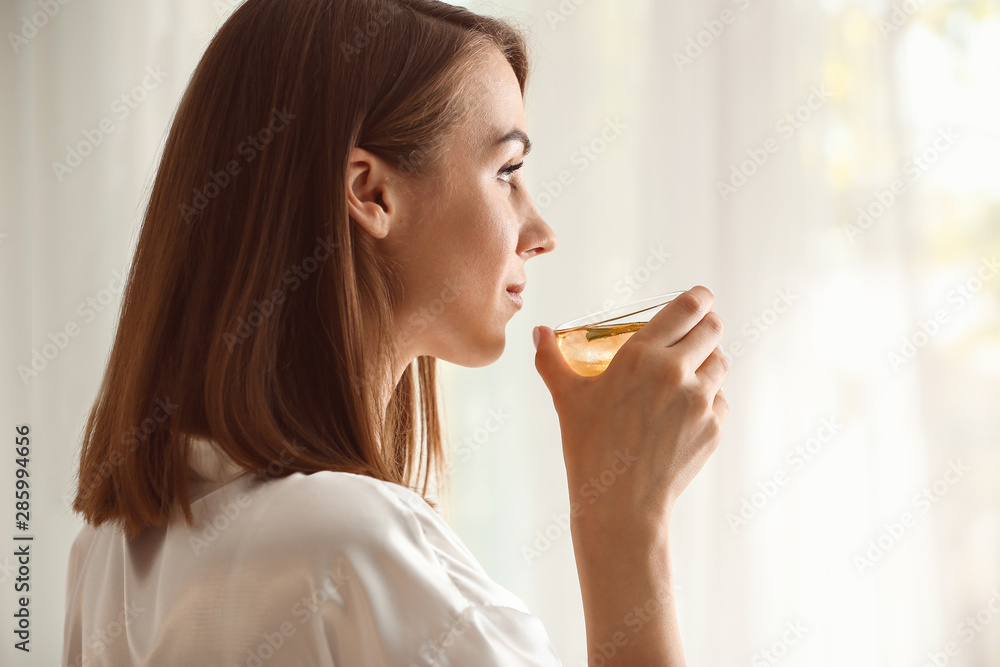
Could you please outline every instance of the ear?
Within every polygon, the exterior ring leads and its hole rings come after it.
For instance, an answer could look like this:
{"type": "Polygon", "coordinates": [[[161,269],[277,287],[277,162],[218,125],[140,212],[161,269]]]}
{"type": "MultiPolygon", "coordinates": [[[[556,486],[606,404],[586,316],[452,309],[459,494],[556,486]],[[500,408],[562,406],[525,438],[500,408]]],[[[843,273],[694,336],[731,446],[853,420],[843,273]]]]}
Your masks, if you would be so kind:
{"type": "Polygon", "coordinates": [[[401,200],[399,187],[403,185],[400,176],[384,161],[368,151],[353,146],[348,159],[346,179],[346,191],[349,215],[373,237],[381,239],[387,235],[393,222],[398,219],[401,200]]]}

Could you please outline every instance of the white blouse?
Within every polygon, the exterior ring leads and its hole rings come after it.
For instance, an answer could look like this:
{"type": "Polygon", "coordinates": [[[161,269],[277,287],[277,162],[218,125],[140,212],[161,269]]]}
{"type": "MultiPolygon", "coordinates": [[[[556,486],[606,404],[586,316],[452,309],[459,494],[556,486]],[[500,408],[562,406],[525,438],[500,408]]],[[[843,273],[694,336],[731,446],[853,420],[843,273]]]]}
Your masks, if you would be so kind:
{"type": "Polygon", "coordinates": [[[347,472],[298,473],[261,483],[240,469],[211,441],[198,438],[191,443],[192,510],[195,528],[178,519],[165,528],[147,528],[131,542],[115,528],[84,526],[75,540],[69,560],[63,654],[63,666],[224,666],[423,667],[562,666],[543,625],[517,596],[494,582],[449,526],[417,493],[394,484],[347,472]]]}

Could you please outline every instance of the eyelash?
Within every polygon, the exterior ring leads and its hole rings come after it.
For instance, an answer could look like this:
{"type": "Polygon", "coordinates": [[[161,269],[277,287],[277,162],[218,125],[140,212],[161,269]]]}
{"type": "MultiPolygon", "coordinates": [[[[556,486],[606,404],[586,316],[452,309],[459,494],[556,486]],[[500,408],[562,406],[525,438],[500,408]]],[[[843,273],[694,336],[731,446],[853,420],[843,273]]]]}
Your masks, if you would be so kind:
{"type": "MultiPolygon", "coordinates": [[[[511,175],[523,166],[524,162],[522,162],[512,165],[507,166],[501,170],[501,175],[511,175]]],[[[517,190],[517,186],[511,181],[504,179],[504,181],[510,185],[512,189],[517,190]]]]}

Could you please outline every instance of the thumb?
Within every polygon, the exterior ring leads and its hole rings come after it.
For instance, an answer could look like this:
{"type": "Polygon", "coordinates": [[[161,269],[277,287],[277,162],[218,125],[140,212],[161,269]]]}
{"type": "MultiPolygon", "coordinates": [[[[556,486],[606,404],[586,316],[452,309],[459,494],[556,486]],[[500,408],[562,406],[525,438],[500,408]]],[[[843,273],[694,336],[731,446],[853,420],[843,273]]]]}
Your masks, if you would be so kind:
{"type": "Polygon", "coordinates": [[[545,326],[537,326],[532,334],[538,338],[536,347],[535,364],[536,370],[542,378],[553,397],[557,402],[567,389],[569,384],[580,377],[567,363],[560,350],[553,330],[545,326]]]}

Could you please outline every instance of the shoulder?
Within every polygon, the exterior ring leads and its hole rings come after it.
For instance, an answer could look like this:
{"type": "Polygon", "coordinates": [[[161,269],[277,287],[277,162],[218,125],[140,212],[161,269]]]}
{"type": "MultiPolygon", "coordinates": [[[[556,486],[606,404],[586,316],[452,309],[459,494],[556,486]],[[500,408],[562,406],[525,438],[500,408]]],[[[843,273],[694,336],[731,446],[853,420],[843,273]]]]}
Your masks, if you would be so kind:
{"type": "MultiPolygon", "coordinates": [[[[298,529],[309,532],[318,531],[328,536],[335,535],[354,538],[363,538],[367,535],[380,535],[391,529],[417,532],[416,514],[426,512],[434,513],[431,507],[416,493],[399,485],[354,473],[323,471],[310,474],[295,473],[285,478],[269,481],[270,511],[284,514],[298,529]]],[[[253,497],[255,487],[250,487],[249,496],[253,497]]]]}
{"type": "Polygon", "coordinates": [[[427,543],[422,514],[434,512],[419,495],[399,485],[354,473],[322,471],[310,474],[294,473],[284,478],[246,484],[230,501],[244,507],[253,517],[252,524],[263,528],[253,539],[308,551],[321,550],[373,557],[387,551],[398,552],[401,545],[407,545],[409,556],[419,555],[426,560],[435,557],[427,543]]]}
{"type": "Polygon", "coordinates": [[[99,531],[88,523],[84,523],[80,528],[72,544],[70,552],[70,559],[73,561],[88,552],[98,532],[99,531]]]}
{"type": "Polygon", "coordinates": [[[272,516],[265,522],[269,525],[281,525],[282,542],[294,544],[303,550],[330,549],[334,552],[326,556],[327,560],[344,560],[354,570],[353,561],[358,558],[398,573],[409,572],[412,578],[423,578],[426,584],[443,588],[467,603],[504,606],[528,612],[522,600],[493,581],[480,563],[446,521],[419,494],[401,485],[353,473],[323,471],[307,475],[295,474],[283,479],[273,491],[271,509],[285,514],[285,520],[272,516]]]}
{"type": "Polygon", "coordinates": [[[90,557],[93,551],[106,550],[114,537],[120,535],[120,531],[108,524],[96,527],[84,521],[72,543],[68,559],[68,572],[70,585],[74,582],[90,557]]]}

